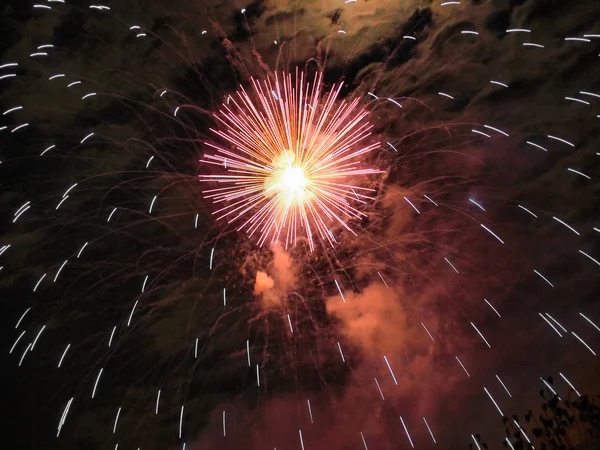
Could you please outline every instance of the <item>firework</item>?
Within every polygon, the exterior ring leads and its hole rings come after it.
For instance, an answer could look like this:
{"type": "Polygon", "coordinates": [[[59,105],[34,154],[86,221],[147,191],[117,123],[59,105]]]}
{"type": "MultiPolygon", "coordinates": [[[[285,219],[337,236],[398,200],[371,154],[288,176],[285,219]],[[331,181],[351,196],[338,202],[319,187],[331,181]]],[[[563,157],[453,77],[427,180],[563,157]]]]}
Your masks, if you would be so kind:
{"type": "Polygon", "coordinates": [[[363,167],[367,154],[378,148],[378,143],[364,145],[363,141],[370,136],[372,127],[367,121],[368,111],[359,107],[360,99],[355,99],[348,103],[340,101],[338,97],[343,84],[334,85],[328,95],[324,95],[322,73],[316,73],[312,84],[305,82],[304,73],[296,74],[294,83],[292,74],[275,75],[275,82],[251,80],[255,95],[251,96],[242,88],[223,105],[223,109],[215,117],[222,127],[211,130],[230,146],[226,148],[210,142],[205,144],[217,152],[204,155],[202,162],[222,167],[227,173],[216,175],[199,175],[202,182],[215,182],[221,187],[205,190],[203,195],[217,203],[225,203],[223,207],[214,212],[218,219],[226,219],[230,224],[238,219],[242,222],[237,229],[247,231],[249,235],[259,234],[259,246],[268,241],[277,243],[283,235],[286,247],[297,242],[299,232],[305,234],[312,251],[315,233],[331,245],[335,244],[334,226],[338,225],[352,232],[347,223],[349,219],[360,219],[364,214],[352,204],[367,202],[374,189],[359,186],[356,181],[359,176],[378,174],[380,170],[363,167]]]}
{"type": "Polygon", "coordinates": [[[513,431],[503,442],[511,448],[543,447],[533,424],[498,418],[536,404],[527,394],[542,389],[550,406],[564,406],[595,388],[600,313],[594,302],[599,266],[597,207],[597,112],[600,96],[587,72],[597,76],[598,30],[570,32],[587,28],[598,7],[561,2],[552,9],[534,0],[488,15],[495,6],[440,1],[408,18],[398,14],[397,0],[340,1],[336,13],[323,15],[321,2],[308,2],[292,13],[256,2],[237,12],[221,6],[198,13],[198,1],[186,3],[177,25],[160,26],[171,8],[133,12],[127,0],[111,6],[51,1],[33,6],[34,19],[22,28],[23,40],[0,61],[2,159],[0,193],[9,230],[0,241],[0,288],[8,289],[5,334],[10,414],[20,420],[3,438],[35,441],[34,447],[96,444],[110,448],[293,448],[391,448],[399,442],[415,448],[460,448],[468,443],[485,449],[478,432],[513,431]],[[544,16],[559,13],[570,19],[557,23],[550,40],[544,16]],[[198,141],[205,147],[198,178],[198,141]],[[294,251],[290,246],[306,244],[313,252],[294,251]],[[305,71],[281,72],[281,67],[305,67],[305,71]]]}

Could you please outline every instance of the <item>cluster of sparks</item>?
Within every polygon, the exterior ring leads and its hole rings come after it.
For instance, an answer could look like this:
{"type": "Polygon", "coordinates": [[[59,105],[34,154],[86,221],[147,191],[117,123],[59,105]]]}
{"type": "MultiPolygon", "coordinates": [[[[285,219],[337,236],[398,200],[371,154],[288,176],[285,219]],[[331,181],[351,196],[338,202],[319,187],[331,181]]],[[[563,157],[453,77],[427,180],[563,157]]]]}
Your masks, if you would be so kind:
{"type": "Polygon", "coordinates": [[[269,80],[261,83],[253,79],[254,98],[241,87],[236,96],[230,97],[216,118],[222,128],[212,130],[229,145],[225,147],[209,142],[205,144],[216,152],[204,155],[202,162],[222,167],[225,173],[214,175],[200,175],[200,181],[216,183],[219,187],[203,191],[207,198],[225,205],[214,212],[218,219],[227,219],[230,223],[240,219],[238,230],[246,230],[249,235],[260,234],[259,243],[285,241],[285,245],[296,244],[299,233],[304,233],[311,249],[314,249],[314,234],[333,245],[336,241],[333,228],[336,224],[352,232],[346,221],[366,215],[353,205],[370,199],[368,193],[374,190],[351,183],[359,176],[381,173],[377,169],[363,168],[365,155],[379,147],[378,143],[363,145],[363,141],[370,135],[372,126],[367,122],[368,110],[359,107],[358,97],[348,103],[337,100],[343,83],[333,87],[329,95],[323,95],[323,73],[316,73],[313,83],[306,83],[302,72],[295,75],[295,83],[291,74],[283,74],[282,79],[276,74],[274,83],[269,80]]]}
{"type": "MultiPolygon", "coordinates": [[[[357,98],[347,102],[340,99],[341,83],[324,93],[323,73],[317,73],[312,82],[307,82],[304,73],[286,74],[262,81],[251,80],[253,92],[249,94],[242,88],[227,100],[215,118],[219,126],[212,130],[223,143],[205,142],[210,149],[200,161],[211,166],[211,173],[199,175],[199,180],[209,187],[202,192],[219,207],[214,213],[216,219],[238,224],[236,229],[258,237],[259,245],[276,242],[292,245],[305,238],[312,251],[318,238],[332,246],[336,243],[336,231],[344,229],[354,234],[350,222],[364,216],[361,206],[371,200],[374,190],[358,184],[361,176],[379,174],[380,170],[364,166],[368,154],[379,148],[379,143],[368,143],[372,127],[368,120],[368,112],[357,98]]],[[[540,312],[539,316],[558,337],[571,336],[595,357],[594,347],[574,331],[570,331],[552,315],[540,312]]],[[[547,152],[547,146],[555,143],[573,148],[576,144],[561,137],[548,135],[527,140],[526,145],[547,152]]],[[[471,130],[479,139],[508,138],[508,133],[497,127],[484,124],[471,130]]],[[[68,260],[57,262],[53,277],[44,273],[34,284],[34,293],[51,278],[55,284],[64,268],[69,271],[68,260]]],[[[43,325],[37,329],[19,356],[19,366],[34,349],[47,325],[43,325]]],[[[600,95],[584,90],[563,99],[586,106],[600,95]]],[[[390,376],[389,382],[398,385],[393,356],[382,355],[382,365],[390,376]]],[[[251,342],[244,342],[248,367],[255,366],[257,387],[261,387],[261,369],[251,358],[251,342]]],[[[12,72],[17,62],[0,63],[0,81],[18,76],[12,72]]],[[[539,278],[546,289],[555,288],[552,277],[532,267],[532,275],[539,278]]],[[[482,391],[500,415],[505,415],[489,384],[482,391]]],[[[61,433],[75,397],[71,397],[66,403],[58,424],[57,435],[61,433]]],[[[13,223],[25,216],[35,204],[27,200],[14,214],[13,223]]],[[[483,329],[470,322],[473,332],[488,348],[492,346],[483,329]]],[[[493,238],[495,245],[504,244],[506,240],[482,222],[480,227],[493,238]]],[[[47,57],[53,46],[46,43],[28,56],[35,58],[47,57]]],[[[565,42],[588,43],[600,35],[589,34],[576,37],[566,37],[565,42]]],[[[418,421],[435,445],[438,441],[425,416],[418,421]]],[[[578,229],[553,215],[552,220],[570,233],[580,236],[578,229]]],[[[416,446],[409,432],[410,422],[400,415],[399,420],[411,447],[416,446]]],[[[75,182],[59,199],[56,209],[77,192],[75,182]]],[[[456,355],[452,355],[466,378],[471,378],[470,367],[456,355]]],[[[453,273],[460,274],[460,264],[447,256],[442,259],[453,273]]],[[[183,441],[184,405],[178,411],[178,438],[183,441]]],[[[22,330],[10,350],[10,354],[29,337],[28,330],[22,330]]],[[[513,398],[513,392],[497,373],[493,381],[497,381],[509,398],[513,398]]],[[[91,398],[96,396],[104,368],[100,368],[94,380],[91,398]]],[[[71,346],[70,342],[59,352],[58,369],[62,366],[71,346]]],[[[135,301],[122,327],[131,325],[139,300],[135,301]]],[[[484,201],[468,198],[478,213],[486,211],[484,201]]],[[[579,317],[600,333],[600,326],[580,311],[579,317]]],[[[587,252],[579,249],[579,255],[599,267],[600,262],[587,252]]],[[[522,45],[538,52],[545,47],[527,39],[522,45]]],[[[139,25],[129,27],[138,39],[148,36],[139,25]]],[[[576,395],[581,396],[571,381],[560,371],[559,376],[576,395]]],[[[518,204],[519,209],[537,220],[536,209],[518,204]]],[[[72,255],[78,260],[88,245],[80,242],[72,255]]],[[[424,322],[420,322],[425,332],[424,338],[434,343],[434,335],[424,322]]],[[[117,432],[122,409],[119,405],[114,419],[113,434],[117,432]]],[[[12,106],[2,113],[7,117],[22,110],[23,106],[12,106]]],[[[566,168],[569,172],[590,181],[590,176],[575,168],[566,168]]],[[[30,123],[19,123],[10,129],[11,133],[24,131],[30,123]]],[[[528,35],[532,30],[515,27],[505,32],[528,35]]],[[[405,195],[404,199],[419,215],[418,202],[405,195]]],[[[155,414],[159,414],[162,390],[158,389],[155,403],[155,414]]],[[[492,79],[489,84],[508,90],[510,84],[492,79]]],[[[500,320],[503,316],[490,301],[482,299],[500,320]]],[[[381,399],[385,402],[384,389],[375,377],[374,382],[381,399]]],[[[30,306],[19,318],[15,328],[19,330],[30,310],[30,306]]],[[[514,420],[515,425],[527,442],[532,443],[526,431],[514,420]]],[[[315,423],[310,398],[306,402],[311,424],[315,423]]],[[[423,194],[425,200],[437,208],[443,203],[423,194]]],[[[342,288],[336,278],[335,285],[342,301],[346,302],[342,288]]],[[[222,410],[223,436],[227,436],[226,413],[222,410]]],[[[12,249],[11,243],[0,246],[0,256],[12,249]]],[[[111,11],[108,6],[91,5],[90,10],[111,11]]],[[[148,213],[152,214],[158,195],[151,197],[148,213]]],[[[117,328],[117,324],[111,329],[108,347],[112,345],[117,328]]],[[[286,314],[291,334],[296,333],[291,316],[286,314]]],[[[558,393],[542,378],[543,385],[559,399],[558,393]]],[[[336,342],[342,362],[347,363],[341,344],[336,342]]],[[[299,428],[300,448],[305,449],[305,436],[299,428]]],[[[95,134],[87,131],[79,144],[90,140],[95,134]]],[[[66,74],[53,74],[48,81],[67,78],[66,74]]],[[[141,284],[141,296],[150,280],[146,275],[141,284]]],[[[226,291],[223,287],[222,294],[223,307],[228,307],[226,291]]],[[[368,450],[367,437],[359,431],[361,442],[368,450]]],[[[479,35],[475,30],[462,30],[461,35],[479,35]]],[[[213,269],[214,247],[210,252],[209,270],[213,269]]],[[[109,223],[117,211],[115,206],[106,217],[109,223]]],[[[383,98],[401,109],[401,104],[393,98],[383,98]]],[[[66,88],[81,85],[80,80],[67,83],[66,88]]],[[[198,338],[194,344],[194,358],[198,358],[198,338]]],[[[53,8],[37,3],[34,8],[44,10],[53,8]]],[[[438,92],[445,99],[455,100],[451,94],[438,92]]],[[[450,7],[461,2],[442,2],[441,6],[450,7]]],[[[97,92],[86,92],[82,100],[95,96],[97,92]]],[[[54,149],[53,145],[41,151],[40,157],[54,149]]],[[[377,273],[386,288],[390,287],[381,273],[377,273]]],[[[477,448],[481,448],[479,439],[470,435],[477,448]]],[[[386,144],[395,152],[399,151],[391,141],[386,144]]],[[[147,169],[155,156],[150,156],[145,166],[147,169]]],[[[0,126],[0,131],[8,130],[8,126],[0,126]]],[[[507,438],[506,443],[513,449],[512,442],[507,438]]],[[[415,36],[404,36],[410,40],[416,40],[415,36]]],[[[373,92],[370,97],[380,100],[373,92]]],[[[60,0],[47,3],[65,3],[60,0]]]]}

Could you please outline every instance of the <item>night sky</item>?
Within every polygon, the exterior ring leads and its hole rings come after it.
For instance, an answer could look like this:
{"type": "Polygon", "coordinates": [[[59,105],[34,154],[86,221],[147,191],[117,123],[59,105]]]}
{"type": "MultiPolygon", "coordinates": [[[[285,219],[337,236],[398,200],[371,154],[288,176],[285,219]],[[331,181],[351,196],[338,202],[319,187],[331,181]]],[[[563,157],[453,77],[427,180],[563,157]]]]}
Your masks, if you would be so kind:
{"type": "Polygon", "coordinates": [[[491,448],[500,448],[506,433],[500,415],[539,413],[547,376],[562,400],[576,397],[560,373],[582,393],[600,394],[598,353],[600,349],[600,166],[600,3],[589,1],[539,0],[463,0],[459,2],[400,0],[238,1],[78,0],[10,1],[0,6],[0,322],[2,439],[7,448],[127,449],[348,449],[467,448],[478,432],[491,448]],[[200,162],[219,125],[213,115],[240,87],[252,92],[252,80],[273,79],[276,72],[300,70],[310,79],[322,71],[326,91],[342,82],[339,103],[359,99],[373,128],[367,144],[380,143],[362,162],[384,173],[348,181],[373,190],[372,199],[357,206],[367,217],[347,222],[353,232],[331,225],[338,245],[319,244],[312,253],[303,238],[295,246],[265,245],[214,216],[216,206],[204,197],[198,174],[212,174],[215,168],[200,162]]]}

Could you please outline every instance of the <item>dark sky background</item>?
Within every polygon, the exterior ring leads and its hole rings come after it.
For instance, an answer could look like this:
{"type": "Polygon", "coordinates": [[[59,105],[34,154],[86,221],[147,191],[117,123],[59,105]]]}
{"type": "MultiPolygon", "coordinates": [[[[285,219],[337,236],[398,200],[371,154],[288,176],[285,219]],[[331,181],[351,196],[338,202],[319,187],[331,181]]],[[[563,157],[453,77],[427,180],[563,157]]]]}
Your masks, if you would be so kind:
{"type": "Polygon", "coordinates": [[[234,2],[213,0],[92,2],[85,0],[31,4],[12,0],[0,8],[0,67],[0,86],[0,124],[0,246],[11,245],[0,256],[2,439],[7,448],[140,449],[162,448],[213,449],[410,449],[400,416],[417,448],[467,448],[472,433],[481,433],[493,449],[505,437],[501,419],[484,386],[507,415],[539,407],[542,377],[551,376],[561,397],[570,395],[562,373],[582,392],[598,394],[598,359],[572,333],[600,352],[600,332],[580,314],[600,325],[599,288],[600,260],[599,140],[600,88],[600,5],[592,1],[525,0],[440,2],[405,0],[234,2]],[[375,200],[363,207],[369,218],[353,224],[357,237],[338,229],[339,246],[309,253],[304,243],[292,249],[264,248],[211,217],[212,205],[203,198],[196,174],[211,170],[198,164],[215,123],[211,115],[238,87],[296,67],[311,74],[321,69],[327,85],[344,81],[343,99],[362,98],[381,148],[364,162],[386,171],[382,176],[359,182],[376,190],[375,200]],[[56,432],[66,405],[73,398],[59,437],[56,432]],[[31,207],[13,222],[23,204],[31,207]],[[422,418],[436,435],[434,445],[422,418]],[[33,350],[26,350],[43,328],[33,350]],[[102,369],[94,399],[91,394],[102,369]]]}

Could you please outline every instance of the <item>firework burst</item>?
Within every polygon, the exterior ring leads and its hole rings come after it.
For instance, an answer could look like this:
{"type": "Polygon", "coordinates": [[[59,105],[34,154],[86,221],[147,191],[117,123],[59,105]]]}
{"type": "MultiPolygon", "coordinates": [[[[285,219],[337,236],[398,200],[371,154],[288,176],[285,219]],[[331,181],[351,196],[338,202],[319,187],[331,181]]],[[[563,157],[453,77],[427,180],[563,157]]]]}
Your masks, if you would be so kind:
{"type": "Polygon", "coordinates": [[[283,73],[281,81],[277,74],[274,83],[267,79],[262,83],[252,80],[255,96],[251,96],[242,88],[225,103],[215,118],[223,128],[211,130],[227,143],[228,148],[207,141],[207,146],[216,151],[205,155],[201,162],[222,167],[226,173],[212,175],[202,174],[199,181],[216,183],[226,186],[205,190],[204,195],[212,201],[225,204],[213,213],[220,219],[242,222],[237,231],[245,230],[250,235],[259,234],[259,243],[284,241],[286,246],[296,244],[299,234],[305,234],[312,252],[316,236],[332,245],[336,242],[334,227],[340,226],[353,233],[347,222],[365,215],[353,205],[367,202],[373,189],[359,186],[355,181],[357,176],[379,174],[380,170],[363,166],[365,155],[379,147],[378,143],[365,144],[372,128],[367,119],[369,112],[359,106],[359,98],[345,103],[337,100],[343,83],[335,84],[328,95],[324,95],[322,73],[317,73],[312,83],[306,83],[304,73],[296,73],[295,84],[291,75],[283,73]]]}

